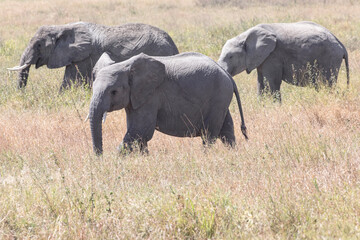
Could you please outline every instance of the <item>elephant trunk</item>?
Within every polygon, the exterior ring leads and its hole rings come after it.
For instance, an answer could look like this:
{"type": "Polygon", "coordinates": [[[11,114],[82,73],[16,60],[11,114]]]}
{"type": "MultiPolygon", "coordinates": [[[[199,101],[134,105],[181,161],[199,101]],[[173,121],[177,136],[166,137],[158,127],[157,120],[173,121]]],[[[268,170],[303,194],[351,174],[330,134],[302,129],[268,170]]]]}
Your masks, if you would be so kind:
{"type": "Polygon", "coordinates": [[[94,98],[94,95],[93,98],[91,102],[90,107],[89,115],[91,132],[93,145],[93,150],[97,155],[101,155],[103,151],[102,134],[102,119],[105,112],[103,108],[102,109],[101,104],[98,98],[94,98]]]}
{"type": "Polygon", "coordinates": [[[23,66],[26,68],[21,69],[18,74],[18,88],[20,89],[25,87],[27,83],[29,72],[31,64],[34,64],[33,60],[34,52],[32,48],[33,47],[28,46],[25,50],[20,60],[20,65],[18,66],[23,66]]]}

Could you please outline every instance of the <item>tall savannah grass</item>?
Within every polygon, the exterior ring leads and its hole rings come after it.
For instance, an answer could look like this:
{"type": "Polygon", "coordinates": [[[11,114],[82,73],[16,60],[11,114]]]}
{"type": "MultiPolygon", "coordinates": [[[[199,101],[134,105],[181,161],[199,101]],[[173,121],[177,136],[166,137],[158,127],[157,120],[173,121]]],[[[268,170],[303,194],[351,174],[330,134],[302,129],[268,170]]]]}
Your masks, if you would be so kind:
{"type": "Polygon", "coordinates": [[[360,98],[359,94],[360,58],[360,4],[356,1],[292,1],[288,4],[278,4],[283,1],[255,1],[242,7],[234,3],[246,1],[227,1],[234,4],[213,5],[211,0],[161,1],[140,0],[124,1],[106,0],[64,1],[13,1],[5,0],[0,3],[0,239],[266,239],[360,239],[360,98]],[[309,20],[317,22],[328,28],[342,41],[349,51],[351,76],[349,89],[346,88],[346,73],[342,65],[337,86],[332,89],[323,88],[318,92],[311,88],[299,88],[284,83],[281,88],[283,101],[281,105],[273,102],[269,97],[259,101],[256,95],[256,72],[236,76],[250,139],[246,142],[240,132],[240,116],[234,100],[229,107],[236,127],[237,145],[236,149],[228,149],[218,141],[213,147],[204,149],[199,138],[175,138],[157,132],[149,144],[150,155],[133,154],[120,157],[115,151],[126,131],[125,111],[110,112],[103,129],[104,155],[100,158],[93,156],[89,125],[83,121],[88,112],[91,90],[81,87],[58,94],[64,69],[31,68],[28,86],[22,91],[16,90],[16,74],[7,72],[6,68],[18,64],[21,53],[38,27],[47,24],[62,24],[80,20],[109,25],[115,25],[130,22],[142,22],[155,25],[169,32],[181,51],[197,51],[217,59],[226,40],[259,23],[266,22],[287,22],[309,20]]]}

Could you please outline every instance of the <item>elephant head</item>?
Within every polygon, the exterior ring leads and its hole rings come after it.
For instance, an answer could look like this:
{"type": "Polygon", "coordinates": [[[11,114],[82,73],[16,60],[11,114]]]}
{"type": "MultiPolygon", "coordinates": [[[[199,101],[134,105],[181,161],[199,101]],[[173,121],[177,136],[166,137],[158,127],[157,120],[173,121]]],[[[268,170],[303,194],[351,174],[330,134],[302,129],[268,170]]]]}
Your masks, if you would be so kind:
{"type": "Polygon", "coordinates": [[[94,79],[96,79],[96,76],[99,71],[103,68],[105,67],[113,64],[116,63],[110,56],[107,52],[104,52],[100,57],[98,61],[96,63],[93,69],[92,74],[94,79]]]}
{"type": "Polygon", "coordinates": [[[103,149],[102,146],[102,124],[101,120],[106,113],[125,108],[131,111],[137,111],[141,106],[147,102],[156,89],[165,79],[165,66],[158,61],[142,53],[123,62],[118,63],[99,69],[93,87],[93,95],[91,100],[89,113],[90,125],[93,143],[93,149],[96,154],[101,154],[103,149]]]}
{"type": "Polygon", "coordinates": [[[254,69],[258,67],[269,55],[275,48],[276,44],[276,38],[275,34],[264,28],[259,25],[248,30],[238,36],[227,41],[222,50],[220,57],[218,61],[219,65],[227,71],[233,76],[245,70],[248,74],[254,69]]]}
{"type": "Polygon", "coordinates": [[[51,26],[44,26],[40,27],[33,37],[24,51],[20,60],[20,66],[8,69],[11,70],[20,71],[18,79],[18,87],[21,88],[26,86],[29,70],[31,65],[35,65],[35,69],[46,64],[48,68],[58,68],[66,66],[74,62],[80,61],[88,57],[93,50],[92,47],[92,39],[88,29],[84,23],[76,23],[74,24],[51,26]]]}

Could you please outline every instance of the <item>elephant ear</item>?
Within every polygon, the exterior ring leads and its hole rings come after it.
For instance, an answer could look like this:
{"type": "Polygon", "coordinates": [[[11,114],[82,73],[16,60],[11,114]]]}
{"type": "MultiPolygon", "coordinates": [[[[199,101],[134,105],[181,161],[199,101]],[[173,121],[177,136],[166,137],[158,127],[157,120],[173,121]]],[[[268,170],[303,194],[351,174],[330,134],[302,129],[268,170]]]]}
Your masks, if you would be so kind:
{"type": "Polygon", "coordinates": [[[246,69],[247,73],[249,73],[263,63],[263,62],[275,48],[276,44],[276,35],[267,30],[261,27],[255,27],[251,29],[245,41],[246,57],[246,69]]]}
{"type": "Polygon", "coordinates": [[[56,36],[54,50],[50,53],[48,64],[47,63],[48,68],[57,68],[69,65],[73,63],[81,61],[90,56],[92,51],[92,47],[91,36],[88,30],[83,26],[74,25],[76,26],[70,26],[60,30],[56,36]]]}
{"type": "Polygon", "coordinates": [[[137,109],[148,101],[155,91],[157,87],[158,87],[164,82],[165,78],[165,68],[164,64],[142,53],[135,57],[134,61],[130,68],[130,74],[129,78],[130,86],[130,98],[133,109],[137,109]]]}

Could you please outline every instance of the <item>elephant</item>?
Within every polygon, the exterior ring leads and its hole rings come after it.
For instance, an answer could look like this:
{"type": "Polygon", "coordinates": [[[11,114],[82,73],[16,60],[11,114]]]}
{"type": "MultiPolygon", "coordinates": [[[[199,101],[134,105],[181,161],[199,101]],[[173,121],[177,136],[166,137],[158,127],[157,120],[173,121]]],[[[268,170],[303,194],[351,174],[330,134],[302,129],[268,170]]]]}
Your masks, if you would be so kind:
{"type": "Polygon", "coordinates": [[[280,87],[282,81],[298,86],[305,86],[312,85],[318,90],[319,82],[326,83],[331,87],[337,80],[339,69],[343,58],[345,61],[347,76],[347,85],[349,85],[349,75],[348,54],[346,49],[342,43],[327,29],[313,22],[305,22],[286,23],[258,24],[237,36],[227,41],[223,47],[218,63],[233,76],[246,70],[248,74],[257,67],[258,91],[258,95],[261,95],[268,90],[264,82],[265,78],[267,80],[270,88],[270,92],[281,102],[280,87]]]}
{"type": "Polygon", "coordinates": [[[92,23],[80,22],[63,25],[59,25],[43,26],[39,28],[23,53],[20,60],[20,65],[8,70],[20,71],[18,75],[18,88],[24,88],[27,82],[30,66],[35,64],[35,68],[45,65],[51,69],[55,68],[66,67],[60,91],[70,86],[74,82],[79,83],[92,84],[92,69],[102,53],[106,52],[112,56],[112,58],[118,62],[123,61],[142,52],[150,55],[159,56],[165,56],[178,54],[179,52],[175,44],[169,35],[164,31],[156,27],[145,24],[137,23],[131,23],[118,26],[109,27],[92,23]]]}
{"type": "Polygon", "coordinates": [[[248,139],[239,94],[235,83],[231,76],[213,60],[202,54],[189,52],[171,56],[150,56],[142,53],[120,63],[115,63],[107,56],[102,58],[98,63],[102,68],[95,66],[97,70],[89,111],[90,126],[94,152],[98,155],[103,154],[102,133],[102,123],[107,113],[125,108],[127,125],[127,131],[119,148],[120,152],[131,153],[136,145],[141,152],[147,152],[147,143],[153,136],[155,130],[171,136],[184,137],[194,137],[201,136],[205,146],[210,145],[219,137],[224,144],[235,147],[234,124],[228,107],[232,99],[232,94],[235,93],[241,117],[241,130],[246,139],[248,139]]]}

